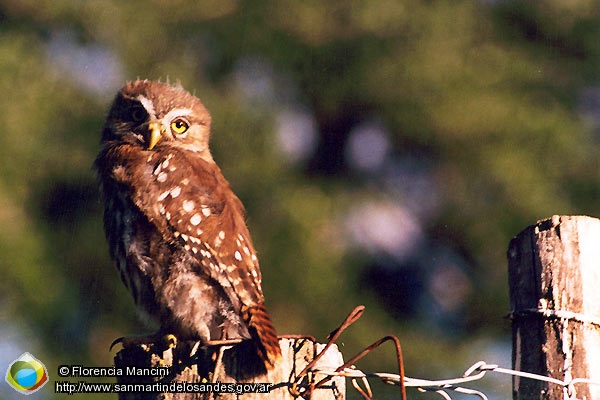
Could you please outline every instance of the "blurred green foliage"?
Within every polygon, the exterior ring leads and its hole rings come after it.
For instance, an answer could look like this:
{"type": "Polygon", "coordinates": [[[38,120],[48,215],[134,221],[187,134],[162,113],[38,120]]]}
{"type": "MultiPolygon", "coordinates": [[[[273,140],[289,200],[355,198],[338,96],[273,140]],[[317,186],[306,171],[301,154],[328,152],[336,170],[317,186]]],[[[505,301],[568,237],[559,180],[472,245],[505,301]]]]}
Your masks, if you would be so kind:
{"type": "MultiPolygon", "coordinates": [[[[261,259],[267,303],[280,333],[311,334],[322,340],[356,304],[367,304],[367,314],[343,336],[342,352],[348,357],[385,334],[397,334],[403,343],[409,376],[453,377],[500,342],[502,361],[509,361],[508,300],[505,252],[509,239],[534,221],[556,214],[600,215],[598,149],[600,37],[599,1],[364,1],[110,0],[80,1],[0,0],[0,87],[7,96],[0,97],[0,273],[0,348],[6,350],[7,363],[27,350],[45,362],[53,379],[59,364],[111,365],[110,342],[120,335],[145,332],[108,256],[101,225],[101,208],[92,168],[104,115],[114,93],[125,80],[139,77],[176,81],[199,96],[213,115],[212,153],[247,208],[249,226],[261,259]],[[280,119],[290,111],[309,120],[308,129],[297,129],[300,124],[280,119]],[[364,138],[356,148],[372,167],[362,167],[348,143],[364,138]],[[281,140],[304,143],[303,153],[295,146],[286,151],[281,140]],[[376,139],[383,150],[369,154],[376,139]],[[359,130],[367,126],[378,126],[379,132],[359,130]],[[282,124],[293,136],[281,136],[282,124]]],[[[391,348],[359,364],[366,369],[390,371],[394,366],[391,348]]],[[[52,397],[51,389],[33,396],[52,397]]]]}

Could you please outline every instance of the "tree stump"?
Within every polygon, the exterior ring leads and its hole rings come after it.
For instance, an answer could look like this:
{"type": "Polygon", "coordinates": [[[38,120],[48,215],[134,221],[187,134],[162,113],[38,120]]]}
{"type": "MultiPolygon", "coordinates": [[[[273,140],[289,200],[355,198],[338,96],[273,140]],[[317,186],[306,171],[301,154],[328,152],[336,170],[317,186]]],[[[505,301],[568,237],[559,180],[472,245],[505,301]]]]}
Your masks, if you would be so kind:
{"type": "MultiPolygon", "coordinates": [[[[554,216],[525,229],[511,241],[508,252],[510,295],[513,337],[513,369],[542,375],[569,382],[574,378],[587,378],[600,382],[600,220],[583,216],[554,216]]],[[[600,399],[600,387],[586,384],[575,384],[570,393],[566,393],[561,385],[524,378],[514,377],[513,382],[513,399],[549,399],[554,400],[570,398],[587,399],[600,399]]]]}
{"type": "MultiPolygon", "coordinates": [[[[301,339],[280,339],[282,358],[275,368],[265,374],[248,378],[242,375],[239,367],[244,362],[236,346],[224,351],[222,360],[215,369],[215,351],[196,351],[192,360],[189,355],[193,353],[194,342],[181,342],[171,348],[155,344],[127,346],[115,355],[115,366],[127,372],[127,367],[137,367],[117,378],[117,390],[130,390],[119,394],[119,400],[145,400],[166,399],[183,400],[216,398],[230,400],[241,398],[246,400],[267,399],[295,399],[292,384],[303,369],[326,346],[305,338],[301,339]],[[149,371],[147,376],[135,376],[136,371],[149,371]],[[167,376],[155,376],[163,372],[168,372],[167,376]]],[[[343,400],[345,396],[345,381],[343,377],[334,377],[330,382],[314,391],[311,398],[315,400],[343,400]]],[[[328,367],[334,369],[343,364],[343,357],[334,344],[317,363],[315,367],[328,367]]],[[[317,373],[308,373],[296,388],[296,395],[309,385],[321,380],[325,375],[317,373]]]]}

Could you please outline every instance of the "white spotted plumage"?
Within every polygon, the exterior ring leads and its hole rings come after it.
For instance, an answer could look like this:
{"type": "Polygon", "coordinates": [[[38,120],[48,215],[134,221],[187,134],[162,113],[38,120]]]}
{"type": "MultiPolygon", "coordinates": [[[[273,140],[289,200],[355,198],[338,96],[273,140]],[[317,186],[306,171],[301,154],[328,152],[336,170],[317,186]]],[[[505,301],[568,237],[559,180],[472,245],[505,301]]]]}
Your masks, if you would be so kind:
{"type": "Polygon", "coordinates": [[[138,81],[127,84],[116,97],[106,122],[102,140],[103,147],[96,161],[105,200],[105,226],[112,254],[138,306],[158,319],[163,329],[181,336],[208,340],[220,338],[224,327],[228,337],[254,338],[260,345],[257,349],[265,363],[271,366],[280,353],[275,332],[265,310],[259,265],[244,219],[244,209],[213,160],[208,147],[210,116],[200,101],[183,89],[149,81],[138,81]]]}
{"type": "Polygon", "coordinates": [[[190,222],[193,226],[197,226],[201,221],[202,220],[201,216],[197,213],[190,218],[190,222]]]}

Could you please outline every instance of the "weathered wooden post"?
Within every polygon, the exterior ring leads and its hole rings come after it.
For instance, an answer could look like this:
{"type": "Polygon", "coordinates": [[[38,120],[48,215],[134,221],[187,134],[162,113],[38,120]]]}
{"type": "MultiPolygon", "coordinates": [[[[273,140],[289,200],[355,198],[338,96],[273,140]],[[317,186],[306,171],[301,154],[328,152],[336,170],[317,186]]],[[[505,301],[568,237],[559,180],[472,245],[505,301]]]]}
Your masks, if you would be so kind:
{"type": "MultiPolygon", "coordinates": [[[[513,336],[513,369],[542,375],[569,382],[574,378],[587,378],[600,382],[600,219],[583,216],[554,216],[525,229],[510,242],[508,253],[510,298],[513,336]]],[[[513,382],[513,399],[600,399],[600,387],[586,384],[574,384],[570,393],[558,385],[525,378],[514,377],[513,382]]]]}
{"type": "MultiPolygon", "coordinates": [[[[193,343],[178,343],[176,347],[170,348],[159,345],[137,345],[124,348],[115,355],[115,367],[127,372],[127,367],[136,366],[136,371],[149,371],[153,373],[136,377],[133,373],[117,377],[117,389],[126,391],[119,394],[119,400],[147,400],[170,399],[176,400],[215,399],[233,400],[242,398],[246,400],[262,400],[273,399],[290,400],[295,398],[294,394],[306,390],[307,386],[323,379],[324,375],[311,372],[304,377],[297,388],[292,388],[290,383],[296,381],[299,374],[304,368],[326,346],[305,338],[300,339],[279,339],[283,357],[274,369],[265,374],[248,378],[241,375],[242,353],[237,351],[235,346],[224,352],[214,371],[214,352],[208,353],[196,350],[193,361],[189,359],[193,343]],[[160,375],[161,371],[169,372],[165,377],[160,375]]],[[[316,400],[343,400],[345,396],[345,379],[338,376],[322,387],[314,390],[311,399],[316,400]]],[[[333,370],[343,364],[343,358],[336,345],[332,345],[317,363],[315,367],[326,367],[333,370]]]]}

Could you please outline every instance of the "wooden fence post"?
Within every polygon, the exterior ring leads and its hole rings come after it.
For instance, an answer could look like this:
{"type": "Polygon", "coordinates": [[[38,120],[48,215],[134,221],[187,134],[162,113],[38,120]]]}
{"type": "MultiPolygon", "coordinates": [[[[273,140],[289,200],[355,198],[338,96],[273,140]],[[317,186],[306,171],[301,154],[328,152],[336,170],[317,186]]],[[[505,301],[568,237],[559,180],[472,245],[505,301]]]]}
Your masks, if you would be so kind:
{"type": "MultiPolygon", "coordinates": [[[[511,241],[508,251],[510,298],[513,338],[513,369],[539,374],[568,382],[575,378],[587,378],[600,382],[600,219],[582,216],[554,216],[525,229],[511,241]]],[[[573,385],[570,393],[558,385],[525,378],[514,377],[513,382],[513,399],[546,399],[550,400],[567,399],[600,399],[600,386],[582,383],[573,385]]]]}
{"type": "MultiPolygon", "coordinates": [[[[222,361],[213,373],[212,368],[214,361],[211,355],[195,353],[195,362],[190,362],[189,357],[194,343],[186,342],[179,343],[173,349],[158,345],[138,345],[125,347],[115,355],[115,367],[127,372],[127,367],[135,366],[139,370],[149,370],[153,372],[169,371],[168,376],[136,376],[132,373],[126,373],[117,377],[117,386],[121,388],[134,384],[148,385],[161,384],[169,386],[169,390],[149,393],[139,390],[132,386],[129,392],[119,393],[119,400],[150,400],[167,399],[171,400],[214,399],[233,400],[237,399],[252,400],[264,400],[271,399],[290,400],[295,398],[290,391],[290,385],[304,368],[326,346],[305,338],[301,339],[280,339],[280,346],[282,350],[282,358],[275,368],[264,375],[249,378],[240,376],[239,365],[243,362],[235,347],[225,352],[222,361]],[[206,388],[218,382],[217,393],[194,393],[190,386],[181,388],[184,393],[171,393],[175,388],[168,385],[202,385],[206,388]],[[204,371],[207,365],[211,365],[208,371],[204,371]]],[[[311,400],[343,400],[345,396],[345,378],[340,376],[332,378],[327,384],[313,392],[311,400]]],[[[342,356],[334,343],[317,363],[315,367],[326,367],[334,369],[343,364],[342,356]]],[[[309,373],[303,379],[298,389],[305,390],[307,386],[323,379],[325,375],[317,373],[309,373]]]]}

